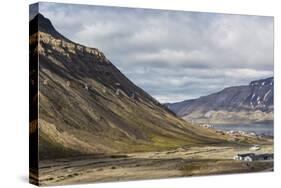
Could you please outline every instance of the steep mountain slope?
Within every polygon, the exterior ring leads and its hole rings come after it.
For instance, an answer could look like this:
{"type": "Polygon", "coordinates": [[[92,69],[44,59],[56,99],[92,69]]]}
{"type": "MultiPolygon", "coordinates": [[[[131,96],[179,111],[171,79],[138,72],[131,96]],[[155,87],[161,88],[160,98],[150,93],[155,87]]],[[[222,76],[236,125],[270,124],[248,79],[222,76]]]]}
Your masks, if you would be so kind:
{"type": "Polygon", "coordinates": [[[219,92],[206,96],[200,97],[200,98],[171,104],[167,104],[167,107],[178,115],[182,117],[187,120],[194,120],[200,122],[204,122],[208,121],[215,122],[257,122],[262,121],[273,120],[273,102],[274,84],[274,80],[272,76],[271,78],[263,79],[255,81],[252,81],[249,85],[232,87],[226,88],[219,92]]]}
{"type": "MultiPolygon", "coordinates": [[[[37,65],[37,52],[39,55],[39,92],[38,96],[39,104],[39,120],[38,124],[39,132],[39,152],[40,158],[62,157],[80,154],[115,153],[124,152],[158,150],[165,149],[182,145],[194,145],[220,143],[222,140],[217,139],[213,133],[190,125],[186,122],[176,116],[164,106],[159,103],[143,90],[135,85],[118,70],[105,56],[102,52],[95,48],[90,48],[73,42],[66,38],[56,31],[50,21],[39,13],[34,19],[30,21],[30,55],[32,64],[37,65]],[[39,30],[37,33],[37,26],[39,30]]],[[[36,92],[32,98],[36,99],[36,92]]],[[[36,69],[37,66],[30,66],[36,69]]]]}

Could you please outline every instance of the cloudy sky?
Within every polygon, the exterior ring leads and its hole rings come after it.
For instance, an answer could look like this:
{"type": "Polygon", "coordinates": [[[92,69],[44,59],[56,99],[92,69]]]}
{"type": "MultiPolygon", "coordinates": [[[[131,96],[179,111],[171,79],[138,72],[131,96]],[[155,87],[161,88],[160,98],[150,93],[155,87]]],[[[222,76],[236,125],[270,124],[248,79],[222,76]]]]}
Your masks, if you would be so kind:
{"type": "Polygon", "coordinates": [[[245,85],[254,80],[273,76],[273,17],[268,17],[189,12],[183,11],[175,11],[110,7],[45,3],[40,3],[39,12],[50,19],[57,30],[71,40],[89,46],[98,48],[105,53],[108,59],[135,83],[161,102],[175,102],[195,98],[215,92],[229,86],[238,85],[245,85]]]}

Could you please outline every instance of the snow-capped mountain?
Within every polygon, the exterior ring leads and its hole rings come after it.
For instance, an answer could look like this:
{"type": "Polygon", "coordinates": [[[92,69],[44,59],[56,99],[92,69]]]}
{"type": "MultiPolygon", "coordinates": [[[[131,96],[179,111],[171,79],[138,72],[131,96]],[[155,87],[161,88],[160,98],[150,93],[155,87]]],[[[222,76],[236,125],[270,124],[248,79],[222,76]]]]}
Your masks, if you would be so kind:
{"type": "Polygon", "coordinates": [[[221,91],[205,96],[199,98],[171,104],[167,104],[168,108],[177,114],[185,119],[190,120],[208,120],[217,122],[234,121],[255,121],[273,120],[273,114],[274,106],[273,108],[274,82],[274,77],[253,81],[248,85],[230,87],[226,88],[221,91]]]}

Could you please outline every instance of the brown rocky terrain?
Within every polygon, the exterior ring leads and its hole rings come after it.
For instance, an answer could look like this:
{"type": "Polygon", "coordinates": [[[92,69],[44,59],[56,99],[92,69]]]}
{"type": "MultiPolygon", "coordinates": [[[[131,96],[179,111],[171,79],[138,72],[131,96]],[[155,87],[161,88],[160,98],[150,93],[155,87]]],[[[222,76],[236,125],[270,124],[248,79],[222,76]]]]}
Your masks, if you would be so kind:
{"type": "Polygon", "coordinates": [[[45,159],[78,155],[82,154],[113,153],[160,150],[187,145],[221,144],[225,141],[206,130],[193,126],[179,118],[148,94],[125,77],[105,56],[100,50],[75,43],[64,37],[55,30],[50,21],[39,14],[30,23],[30,49],[31,59],[35,59],[32,63],[37,64],[37,53],[39,62],[38,67],[39,94],[35,93],[34,98],[39,100],[39,159],[45,159]]]}
{"type": "Polygon", "coordinates": [[[210,129],[194,126],[178,117],[165,106],[161,104],[143,90],[127,79],[99,49],[84,46],[71,41],[56,31],[48,19],[39,14],[30,23],[30,153],[31,164],[30,172],[31,182],[42,185],[52,185],[83,182],[123,180],[148,178],[146,174],[151,174],[151,178],[240,172],[261,171],[272,167],[272,162],[253,163],[251,167],[244,164],[233,162],[230,157],[240,151],[247,151],[249,146],[256,143],[263,144],[265,151],[272,151],[272,140],[264,138],[244,137],[234,139],[210,129]]]}

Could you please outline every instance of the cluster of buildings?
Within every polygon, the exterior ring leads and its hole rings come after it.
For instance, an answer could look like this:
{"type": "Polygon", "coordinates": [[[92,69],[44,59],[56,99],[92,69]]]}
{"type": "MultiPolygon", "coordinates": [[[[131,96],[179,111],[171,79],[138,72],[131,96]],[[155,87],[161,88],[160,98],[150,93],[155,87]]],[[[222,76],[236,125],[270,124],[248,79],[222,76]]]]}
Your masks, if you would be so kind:
{"type": "Polygon", "coordinates": [[[209,124],[200,124],[199,127],[208,128],[214,128],[214,126],[209,124]]]}
{"type": "Polygon", "coordinates": [[[248,132],[240,131],[236,131],[230,130],[232,131],[226,131],[225,133],[229,135],[233,135],[242,136],[240,135],[245,136],[257,136],[257,134],[253,132],[249,132],[248,134],[248,132]]]}
{"type": "Polygon", "coordinates": [[[252,161],[261,161],[272,160],[274,159],[274,155],[271,153],[272,154],[265,153],[267,154],[258,154],[250,153],[246,153],[244,154],[238,154],[233,158],[234,160],[247,161],[251,162],[252,161]]]}

